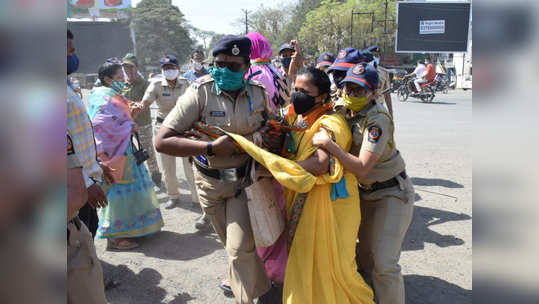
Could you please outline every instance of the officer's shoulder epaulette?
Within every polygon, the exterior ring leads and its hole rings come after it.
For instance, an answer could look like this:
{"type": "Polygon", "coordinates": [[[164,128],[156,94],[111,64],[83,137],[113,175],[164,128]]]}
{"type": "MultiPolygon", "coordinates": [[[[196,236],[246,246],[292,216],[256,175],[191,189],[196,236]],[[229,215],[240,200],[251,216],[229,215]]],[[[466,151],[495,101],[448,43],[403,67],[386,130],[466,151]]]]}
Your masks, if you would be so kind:
{"type": "Polygon", "coordinates": [[[196,79],[191,85],[192,88],[197,89],[201,86],[202,86],[209,83],[213,83],[214,81],[213,77],[209,74],[196,79]]]}
{"type": "Polygon", "coordinates": [[[151,84],[154,84],[162,81],[163,80],[163,76],[156,76],[158,77],[153,77],[149,79],[148,78],[148,82],[151,84]]]}

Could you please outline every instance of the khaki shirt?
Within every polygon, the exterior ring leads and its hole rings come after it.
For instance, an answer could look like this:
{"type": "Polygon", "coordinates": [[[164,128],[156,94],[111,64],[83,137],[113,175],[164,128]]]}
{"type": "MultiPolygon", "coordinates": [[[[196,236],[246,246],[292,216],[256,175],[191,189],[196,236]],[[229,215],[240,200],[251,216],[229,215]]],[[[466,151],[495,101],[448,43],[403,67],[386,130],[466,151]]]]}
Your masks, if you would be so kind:
{"type": "MultiPolygon", "coordinates": [[[[178,100],[175,107],[168,115],[163,123],[164,126],[180,133],[192,129],[193,124],[200,121],[210,125],[217,126],[227,131],[241,135],[250,135],[262,127],[269,112],[267,107],[269,102],[264,86],[257,82],[251,80],[250,84],[241,89],[235,101],[229,94],[221,90],[216,91],[215,83],[211,75],[206,75],[196,80],[178,100]],[[249,90],[251,96],[253,112],[250,111],[249,102],[249,90]]],[[[228,157],[208,157],[209,168],[225,168],[238,167],[244,164],[250,157],[245,153],[239,153],[228,157]]]]}
{"type": "MultiPolygon", "coordinates": [[[[149,84],[150,83],[139,75],[137,75],[136,81],[132,84],[127,82],[122,90],[121,94],[131,101],[138,102],[142,101],[149,84]]],[[[136,116],[135,121],[139,126],[145,126],[151,123],[151,116],[150,109],[149,109],[141,113],[136,116]]]]}
{"type": "Polygon", "coordinates": [[[381,94],[381,92],[390,87],[389,72],[384,68],[378,65],[377,69],[379,76],[379,86],[377,92],[376,101],[381,104],[385,104],[385,99],[384,94],[381,94]]]}
{"type": "Polygon", "coordinates": [[[151,80],[150,84],[147,89],[142,100],[143,104],[145,105],[153,103],[155,101],[158,107],[157,117],[164,119],[167,115],[174,107],[179,97],[183,95],[188,87],[189,87],[189,83],[187,79],[181,76],[179,76],[176,81],[175,87],[171,87],[166,79],[167,78],[162,77],[155,80],[151,80]]]}
{"type": "Polygon", "coordinates": [[[404,161],[396,147],[394,139],[394,127],[393,122],[383,105],[373,102],[368,105],[361,111],[357,113],[352,117],[346,114],[346,109],[340,101],[336,106],[335,110],[346,116],[351,129],[353,137],[353,141],[350,153],[359,157],[361,150],[369,151],[380,155],[380,157],[365,179],[358,182],[368,188],[372,183],[386,181],[394,177],[400,173],[405,169],[405,165],[404,161]]]}

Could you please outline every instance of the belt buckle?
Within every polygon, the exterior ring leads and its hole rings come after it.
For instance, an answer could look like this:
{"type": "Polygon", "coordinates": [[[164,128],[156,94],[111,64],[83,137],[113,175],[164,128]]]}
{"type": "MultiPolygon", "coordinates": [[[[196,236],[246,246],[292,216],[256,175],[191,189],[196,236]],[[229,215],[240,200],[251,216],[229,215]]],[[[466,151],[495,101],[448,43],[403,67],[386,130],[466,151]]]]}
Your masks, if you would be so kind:
{"type": "Polygon", "coordinates": [[[367,191],[368,192],[372,190],[372,186],[371,188],[372,185],[367,186],[365,185],[359,184],[360,188],[364,191],[367,191]]]}
{"type": "Polygon", "coordinates": [[[234,182],[238,181],[238,179],[237,168],[225,168],[227,169],[222,169],[222,179],[225,181],[230,182],[234,182]]]}

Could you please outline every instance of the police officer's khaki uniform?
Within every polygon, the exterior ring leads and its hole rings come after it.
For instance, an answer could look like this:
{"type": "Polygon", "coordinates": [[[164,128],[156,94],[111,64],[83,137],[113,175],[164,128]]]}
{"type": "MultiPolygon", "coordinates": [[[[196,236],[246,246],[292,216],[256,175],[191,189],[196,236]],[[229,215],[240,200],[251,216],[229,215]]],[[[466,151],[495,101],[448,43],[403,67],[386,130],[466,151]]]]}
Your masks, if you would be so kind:
{"type": "MultiPolygon", "coordinates": [[[[158,132],[164,119],[174,107],[179,97],[183,95],[186,90],[189,86],[189,82],[186,78],[179,76],[176,80],[175,87],[171,87],[168,82],[164,77],[151,81],[142,100],[143,104],[150,104],[155,101],[158,107],[158,111],[156,121],[156,131],[158,132]]],[[[176,172],[176,157],[168,155],[162,153],[158,153],[160,157],[165,177],[165,182],[169,199],[179,199],[180,195],[179,190],[179,184],[176,172]]],[[[188,157],[182,157],[184,172],[187,179],[190,189],[192,197],[192,202],[197,203],[199,201],[194,182],[193,169],[188,157]]]]}
{"type": "MultiPolygon", "coordinates": [[[[412,218],[415,194],[411,180],[405,173],[405,163],[396,147],[394,136],[394,125],[390,116],[381,104],[371,101],[364,109],[348,120],[353,136],[353,143],[350,153],[359,156],[361,150],[366,150],[377,154],[381,156],[373,168],[364,179],[360,181],[361,224],[359,229],[357,255],[358,264],[363,272],[365,280],[372,283],[374,288],[378,304],[405,304],[404,285],[399,262],[402,243],[412,218]]],[[[337,105],[337,109],[342,113],[344,107],[337,105]]]]}
{"type": "Polygon", "coordinates": [[[388,70],[380,66],[377,66],[377,70],[379,77],[379,86],[376,92],[377,92],[376,100],[378,104],[386,105],[385,106],[387,110],[387,105],[384,104],[386,103],[385,98],[385,94],[381,94],[381,91],[382,92],[390,87],[390,76],[388,70]]]}
{"type": "MultiPolygon", "coordinates": [[[[67,302],[70,304],[103,304],[107,303],[104,292],[103,272],[100,262],[97,257],[93,239],[91,234],[85,224],[76,215],[67,224],[68,237],[67,242],[67,302]]],[[[82,167],[79,160],[76,155],[72,143],[70,148],[70,138],[68,134],[67,169],[82,167]]]]}
{"type": "MultiPolygon", "coordinates": [[[[238,303],[253,303],[253,299],[265,293],[270,287],[270,281],[266,275],[264,265],[257,255],[247,207],[247,198],[243,189],[245,185],[243,176],[250,158],[246,153],[239,153],[228,157],[207,157],[207,165],[195,158],[195,181],[198,191],[201,204],[225,247],[229,258],[229,276],[232,290],[238,303]],[[208,176],[203,169],[208,169],[214,172],[219,171],[219,178],[208,176]]],[[[247,135],[251,134],[260,128],[264,122],[266,110],[267,98],[264,87],[253,81],[242,89],[235,101],[227,92],[216,89],[215,83],[211,75],[206,75],[196,80],[181,98],[177,102],[175,107],[166,118],[163,125],[180,133],[192,128],[193,123],[199,121],[222,128],[227,131],[242,135],[247,135]],[[249,106],[249,90],[252,102],[252,113],[249,106]]]]}

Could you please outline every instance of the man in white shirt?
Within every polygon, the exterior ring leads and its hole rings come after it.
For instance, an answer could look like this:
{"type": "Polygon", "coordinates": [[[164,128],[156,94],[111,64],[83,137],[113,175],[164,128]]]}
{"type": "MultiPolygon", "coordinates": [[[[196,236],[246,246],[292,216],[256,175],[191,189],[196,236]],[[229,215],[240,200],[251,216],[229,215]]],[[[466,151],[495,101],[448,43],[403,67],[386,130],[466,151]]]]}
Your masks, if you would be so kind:
{"type": "Polygon", "coordinates": [[[411,73],[404,76],[404,79],[406,79],[413,76],[416,80],[421,79],[423,75],[426,70],[426,67],[423,60],[418,60],[417,63],[417,65],[414,71],[411,73]]]}

